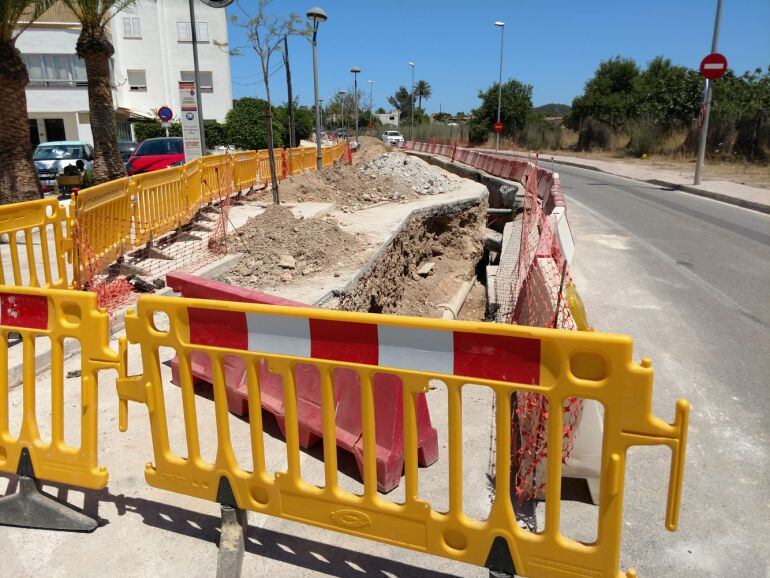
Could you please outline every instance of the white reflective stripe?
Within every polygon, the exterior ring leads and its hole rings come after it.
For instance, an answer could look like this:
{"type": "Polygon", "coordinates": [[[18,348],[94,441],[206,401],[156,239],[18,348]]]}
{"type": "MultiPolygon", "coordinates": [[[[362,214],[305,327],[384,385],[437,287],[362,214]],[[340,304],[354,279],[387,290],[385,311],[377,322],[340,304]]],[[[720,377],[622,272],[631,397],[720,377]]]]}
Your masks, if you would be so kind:
{"type": "Polygon", "coordinates": [[[452,331],[435,330],[383,325],[379,324],[378,329],[379,353],[379,365],[382,366],[452,375],[454,371],[454,340],[452,331]]]}
{"type": "Polygon", "coordinates": [[[707,63],[703,65],[704,69],[716,69],[720,70],[726,67],[724,63],[707,63]]]}
{"type": "Polygon", "coordinates": [[[250,351],[306,357],[310,358],[311,346],[309,319],[296,317],[247,313],[246,315],[248,331],[248,347],[250,351]]]}

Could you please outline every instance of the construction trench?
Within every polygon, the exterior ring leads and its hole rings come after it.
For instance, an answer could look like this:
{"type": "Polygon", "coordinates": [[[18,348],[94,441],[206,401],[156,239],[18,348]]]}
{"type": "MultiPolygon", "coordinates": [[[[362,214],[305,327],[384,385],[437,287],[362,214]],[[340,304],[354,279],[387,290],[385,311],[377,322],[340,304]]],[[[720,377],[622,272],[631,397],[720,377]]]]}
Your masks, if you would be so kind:
{"type": "MultiPolygon", "coordinates": [[[[233,206],[227,243],[229,256],[196,273],[229,287],[250,289],[324,309],[476,321],[500,320],[494,280],[506,244],[518,242],[512,219],[522,208],[519,184],[456,168],[458,176],[415,156],[387,149],[374,139],[364,138],[352,166],[338,163],[319,174],[309,170],[281,181],[281,206],[271,205],[269,190],[251,192],[242,206],[233,206]]],[[[100,415],[100,460],[110,471],[110,494],[102,501],[100,539],[106,549],[122,549],[115,567],[146,573],[169,567],[193,574],[211,566],[212,551],[199,547],[200,539],[217,543],[218,505],[148,487],[140,474],[142,464],[152,457],[146,412],[134,403],[128,407],[129,433],[118,433],[115,424],[115,375],[103,373],[100,415]],[[134,537],[143,545],[140,553],[126,537],[134,537]],[[166,545],[167,531],[175,532],[175,544],[166,545]],[[200,530],[179,529],[187,524],[200,530]]],[[[465,384],[461,395],[463,512],[472,519],[485,520],[489,515],[497,485],[495,466],[495,395],[489,387],[465,384]]],[[[431,425],[436,431],[436,461],[419,468],[417,495],[439,513],[449,511],[449,397],[446,383],[432,378],[425,394],[431,425]]],[[[161,347],[157,353],[165,398],[170,449],[179,456],[188,456],[183,396],[174,379],[176,350],[161,347]]],[[[350,537],[350,550],[377,552],[383,558],[404,560],[410,567],[482,576],[482,570],[350,537]]],[[[198,378],[195,399],[201,457],[212,464],[217,456],[217,424],[211,385],[198,378]]],[[[340,537],[308,526],[252,514],[252,523],[275,535],[295,537],[294,550],[302,549],[302,539],[334,546],[340,537]]],[[[270,475],[287,470],[287,449],[280,421],[262,410],[265,471],[270,475]]],[[[596,537],[597,511],[583,499],[561,507],[573,521],[561,530],[572,538],[589,541],[596,537]]],[[[254,470],[249,416],[228,413],[231,446],[241,469],[254,470]]],[[[325,485],[324,454],[321,444],[310,445],[300,453],[301,476],[307,483],[321,487],[325,485]]],[[[338,451],[339,488],[360,496],[365,491],[353,451],[338,451]]],[[[66,412],[77,414],[80,376],[77,357],[64,360],[66,412]]],[[[69,545],[78,554],[64,559],[62,572],[89,567],[98,560],[85,546],[69,545]]],[[[542,503],[528,502],[519,523],[532,531],[542,530],[542,503]]],[[[22,398],[19,387],[9,395],[11,432],[20,428],[22,398]]],[[[50,397],[43,388],[51,370],[40,368],[38,413],[50,412],[50,397]]],[[[138,344],[128,344],[128,375],[143,373],[138,344]]],[[[398,483],[381,497],[398,504],[405,503],[405,489],[400,470],[398,483]]],[[[246,556],[243,561],[244,575],[260,575],[262,566],[258,556],[246,556]]],[[[11,567],[20,572],[34,571],[28,564],[17,560],[11,567]]],[[[50,423],[40,421],[41,435],[50,439],[50,423]]],[[[10,481],[0,476],[0,490],[8,494],[10,481]]],[[[162,332],[170,320],[155,319],[155,328],[162,332]]],[[[246,550],[260,554],[260,548],[247,543],[246,550]]],[[[96,511],[86,498],[85,511],[96,511]]],[[[173,285],[161,292],[173,295],[173,285]]],[[[67,428],[78,421],[65,419],[67,428]]]]}

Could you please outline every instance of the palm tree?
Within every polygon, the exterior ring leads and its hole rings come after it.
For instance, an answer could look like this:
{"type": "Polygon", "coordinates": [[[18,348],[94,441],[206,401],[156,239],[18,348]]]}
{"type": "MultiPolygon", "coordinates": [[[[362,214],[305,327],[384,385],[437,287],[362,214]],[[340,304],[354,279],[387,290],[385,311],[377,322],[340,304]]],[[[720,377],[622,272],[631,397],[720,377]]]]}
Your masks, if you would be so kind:
{"type": "Polygon", "coordinates": [[[109,39],[105,26],[113,16],[135,2],[132,0],[61,0],[72,11],[81,23],[81,31],[76,44],[76,52],[84,61],[87,75],[90,118],[94,143],[95,155],[93,169],[94,179],[98,183],[119,178],[127,175],[119,152],[110,73],[110,59],[114,53],[114,48],[109,39]]]}
{"type": "Polygon", "coordinates": [[[421,108],[421,102],[424,97],[427,101],[432,95],[432,89],[429,83],[423,80],[419,80],[415,86],[415,94],[418,98],[418,108],[421,108]]]}
{"type": "Polygon", "coordinates": [[[16,38],[49,7],[51,2],[39,0],[0,0],[0,108],[3,112],[3,119],[0,125],[0,205],[39,198],[39,182],[32,158],[32,148],[30,137],[25,88],[29,81],[26,67],[15,44],[16,38]]]}

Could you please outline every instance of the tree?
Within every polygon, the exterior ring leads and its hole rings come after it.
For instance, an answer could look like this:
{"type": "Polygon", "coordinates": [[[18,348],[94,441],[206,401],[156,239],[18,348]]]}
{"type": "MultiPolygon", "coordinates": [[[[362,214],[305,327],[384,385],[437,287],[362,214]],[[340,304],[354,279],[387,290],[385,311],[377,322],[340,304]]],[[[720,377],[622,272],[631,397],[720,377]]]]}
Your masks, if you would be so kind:
{"type": "Polygon", "coordinates": [[[0,205],[39,198],[39,182],[32,158],[32,148],[30,138],[25,88],[29,81],[26,67],[15,44],[17,37],[49,7],[50,2],[29,0],[0,0],[0,106],[3,111],[3,118],[0,124],[0,205]]]}
{"type": "Polygon", "coordinates": [[[432,90],[431,86],[428,82],[423,80],[419,80],[415,86],[415,95],[418,99],[418,108],[422,108],[421,104],[424,97],[427,101],[432,95],[432,90]]]}
{"type": "Polygon", "coordinates": [[[386,114],[386,112],[384,108],[380,107],[377,110],[376,108],[375,114],[386,114]]]}
{"type": "MultiPolygon", "coordinates": [[[[403,122],[410,122],[413,105],[413,98],[411,93],[404,86],[400,86],[394,95],[387,98],[389,104],[400,111],[400,116],[403,122]]],[[[427,116],[422,108],[414,107],[414,119],[416,124],[420,124],[427,120],[427,116]]]]}
{"type": "Polygon", "coordinates": [[[590,118],[615,126],[623,126],[628,118],[632,115],[634,106],[634,88],[640,73],[637,65],[634,60],[622,58],[618,56],[602,62],[592,78],[588,80],[585,86],[584,94],[574,99],[572,105],[572,110],[567,122],[571,129],[579,129],[582,119],[590,118]]]}
{"type": "Polygon", "coordinates": [[[451,114],[445,112],[441,112],[433,115],[433,120],[437,122],[445,122],[451,119],[451,114]]]}
{"type": "MultiPolygon", "coordinates": [[[[228,143],[238,148],[249,150],[256,150],[268,148],[268,121],[266,101],[251,97],[245,97],[234,101],[232,109],[227,113],[225,125],[228,143]]],[[[274,144],[280,147],[284,144],[282,136],[287,130],[283,126],[271,113],[274,144]]]]}
{"type": "Polygon", "coordinates": [[[275,16],[267,13],[267,9],[272,0],[259,0],[256,15],[250,16],[239,1],[238,6],[244,14],[244,18],[240,19],[234,14],[231,19],[235,25],[245,29],[251,47],[259,57],[260,64],[266,93],[265,112],[267,131],[267,144],[271,174],[271,181],[273,192],[273,199],[276,204],[280,203],[275,161],[274,146],[273,113],[269,79],[272,73],[270,66],[272,56],[283,51],[284,38],[290,35],[303,35],[309,38],[311,27],[294,12],[290,13],[288,17],[275,16]]]}
{"type": "Polygon", "coordinates": [[[663,130],[686,125],[697,115],[701,103],[702,79],[696,71],[680,66],[674,66],[670,59],[659,56],[652,60],[644,71],[637,77],[634,85],[633,116],[657,125],[663,130]]]}
{"type": "MultiPolygon", "coordinates": [[[[299,146],[299,142],[303,139],[308,139],[315,129],[315,121],[314,110],[307,107],[299,106],[298,101],[296,97],[293,107],[294,119],[294,138],[295,146],[299,146]]],[[[274,126],[282,126],[281,138],[284,144],[288,147],[290,142],[289,113],[288,103],[274,108],[274,126]]]]}
{"type": "Polygon", "coordinates": [[[114,49],[105,26],[113,16],[125,8],[133,4],[134,0],[61,0],[75,14],[81,25],[81,31],[76,44],[76,53],[84,60],[87,75],[90,121],[94,144],[94,158],[93,171],[95,182],[99,183],[120,178],[126,175],[118,146],[115,113],[110,75],[110,59],[114,53],[114,49]]]}
{"type": "MultiPolygon", "coordinates": [[[[513,136],[516,129],[523,128],[532,110],[532,86],[524,84],[514,79],[510,79],[502,85],[501,98],[501,120],[504,126],[502,135],[513,136]]],[[[496,82],[485,91],[479,90],[478,97],[482,100],[482,104],[471,112],[472,118],[469,124],[469,139],[473,142],[480,142],[486,139],[497,119],[498,97],[498,90],[499,86],[496,82]]]]}

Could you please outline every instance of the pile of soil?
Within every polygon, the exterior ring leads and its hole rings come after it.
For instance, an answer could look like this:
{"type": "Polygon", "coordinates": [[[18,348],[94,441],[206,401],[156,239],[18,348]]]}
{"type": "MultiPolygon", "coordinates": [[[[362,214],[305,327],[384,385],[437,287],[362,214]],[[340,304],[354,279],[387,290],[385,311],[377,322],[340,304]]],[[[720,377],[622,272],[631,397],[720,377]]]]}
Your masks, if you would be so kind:
{"type": "Polygon", "coordinates": [[[453,191],[459,187],[462,179],[453,174],[442,171],[419,158],[400,152],[392,152],[377,157],[361,166],[360,170],[366,174],[378,178],[384,178],[389,176],[395,179],[407,182],[413,190],[422,195],[433,195],[453,191]]]}
{"type": "Polygon", "coordinates": [[[353,165],[356,166],[367,162],[392,151],[392,148],[386,145],[380,140],[374,137],[366,136],[361,136],[359,139],[359,147],[353,156],[353,165]]]}
{"type": "Polygon", "coordinates": [[[282,283],[289,283],[298,278],[311,276],[320,273],[333,273],[337,267],[348,265],[352,256],[359,253],[365,246],[358,237],[341,230],[335,220],[322,218],[296,219],[288,208],[278,205],[269,205],[263,213],[253,218],[228,237],[228,246],[244,254],[239,264],[227,274],[233,284],[251,287],[266,287],[282,283]]]}
{"type": "Polygon", "coordinates": [[[324,168],[320,173],[316,171],[306,171],[281,181],[279,189],[282,202],[296,202],[317,201],[334,202],[342,211],[354,211],[382,201],[402,201],[417,197],[410,186],[402,180],[388,176],[366,175],[355,168],[343,162],[337,162],[332,166],[324,168]]]}

